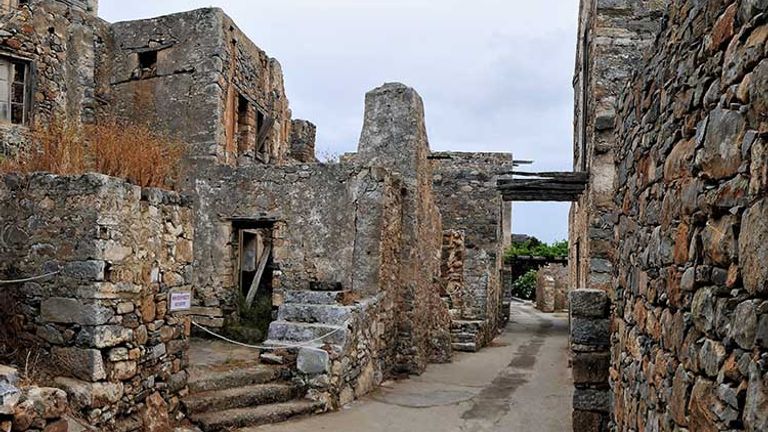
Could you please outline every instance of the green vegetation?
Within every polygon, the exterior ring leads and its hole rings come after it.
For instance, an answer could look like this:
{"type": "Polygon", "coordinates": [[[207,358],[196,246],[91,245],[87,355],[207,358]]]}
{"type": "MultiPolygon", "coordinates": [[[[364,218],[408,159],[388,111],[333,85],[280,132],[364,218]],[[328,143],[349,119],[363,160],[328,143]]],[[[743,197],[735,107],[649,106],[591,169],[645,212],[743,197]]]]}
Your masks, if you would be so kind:
{"type": "Polygon", "coordinates": [[[512,295],[524,300],[533,300],[535,297],[537,270],[532,269],[516,280],[512,285],[512,295]]]}
{"type": "Polygon", "coordinates": [[[568,241],[566,240],[561,241],[550,244],[544,243],[534,239],[519,243],[512,244],[505,252],[505,259],[509,260],[514,257],[523,256],[531,256],[551,258],[566,257],[568,256],[568,241]]]}

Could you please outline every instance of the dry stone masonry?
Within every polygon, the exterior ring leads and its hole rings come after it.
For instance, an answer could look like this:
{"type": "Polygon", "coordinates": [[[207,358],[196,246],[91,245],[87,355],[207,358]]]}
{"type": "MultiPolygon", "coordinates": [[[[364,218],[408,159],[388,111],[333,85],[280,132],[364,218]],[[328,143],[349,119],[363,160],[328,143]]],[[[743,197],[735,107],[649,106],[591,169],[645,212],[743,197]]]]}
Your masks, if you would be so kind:
{"type": "MultiPolygon", "coordinates": [[[[185,352],[190,331],[188,317],[169,311],[170,293],[177,290],[189,291],[188,278],[193,257],[191,211],[188,200],[176,194],[153,189],[143,189],[112,178],[94,174],[77,177],[62,177],[44,174],[24,175],[6,175],[0,184],[0,224],[3,228],[3,245],[0,271],[6,278],[17,279],[31,275],[49,275],[40,279],[23,283],[14,292],[16,310],[10,311],[19,322],[18,345],[27,348],[34,347],[45,360],[45,382],[64,390],[72,411],[94,425],[119,425],[122,430],[151,429],[146,425],[153,422],[168,422],[180,410],[179,397],[186,389],[185,352]]],[[[17,417],[14,430],[26,430],[17,417]]]]}
{"type": "Polygon", "coordinates": [[[669,5],[668,19],[647,62],[638,71],[620,100],[617,127],[618,192],[615,201],[619,217],[616,229],[616,300],[611,381],[614,397],[614,420],[617,429],[677,430],[681,428],[700,431],[733,430],[759,431],[768,429],[768,364],[768,308],[765,265],[767,227],[765,138],[768,89],[768,26],[765,1],[674,2],[669,5]]]}

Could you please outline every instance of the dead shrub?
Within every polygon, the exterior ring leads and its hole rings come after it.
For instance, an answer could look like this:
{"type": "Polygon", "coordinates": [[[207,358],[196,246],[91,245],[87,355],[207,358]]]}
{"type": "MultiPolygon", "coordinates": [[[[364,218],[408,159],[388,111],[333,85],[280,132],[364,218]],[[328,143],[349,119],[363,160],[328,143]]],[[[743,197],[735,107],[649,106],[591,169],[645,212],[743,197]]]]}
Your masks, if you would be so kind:
{"type": "Polygon", "coordinates": [[[113,118],[108,118],[92,125],[86,125],[80,128],[55,120],[45,128],[37,128],[28,134],[28,148],[21,150],[18,154],[0,160],[0,172],[48,172],[61,175],[80,174],[95,172],[126,179],[131,183],[144,187],[173,188],[176,184],[183,155],[184,147],[181,141],[170,136],[153,130],[149,125],[121,122],[113,118]]]}
{"type": "Polygon", "coordinates": [[[143,187],[156,187],[173,188],[178,177],[184,147],[179,140],[154,131],[146,124],[127,124],[111,119],[83,127],[88,145],[88,152],[95,171],[111,176],[125,178],[131,182],[143,187]]]}
{"type": "Polygon", "coordinates": [[[18,150],[18,153],[4,159],[0,165],[0,170],[4,172],[48,172],[65,175],[70,174],[79,174],[88,170],[88,164],[86,158],[86,148],[79,131],[75,126],[58,120],[53,120],[47,128],[39,128],[29,132],[27,136],[28,146],[18,150]]]}

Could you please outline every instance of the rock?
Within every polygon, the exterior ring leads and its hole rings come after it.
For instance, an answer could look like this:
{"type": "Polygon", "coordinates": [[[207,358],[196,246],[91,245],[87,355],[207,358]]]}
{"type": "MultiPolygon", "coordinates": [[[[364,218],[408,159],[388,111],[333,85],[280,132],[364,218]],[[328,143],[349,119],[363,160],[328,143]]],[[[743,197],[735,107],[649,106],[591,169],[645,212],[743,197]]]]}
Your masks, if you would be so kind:
{"type": "Polygon", "coordinates": [[[106,378],[106,372],[102,356],[100,350],[91,349],[69,348],[53,347],[52,354],[56,362],[62,366],[62,370],[70,374],[74,377],[87,381],[93,382],[102,380],[106,378]]]}
{"type": "Polygon", "coordinates": [[[21,390],[13,385],[6,382],[0,382],[0,415],[13,415],[15,411],[15,408],[19,401],[22,395],[21,390]]]}
{"type": "Polygon", "coordinates": [[[41,305],[41,318],[47,322],[54,323],[71,323],[83,325],[100,325],[108,323],[114,315],[113,309],[93,304],[83,304],[81,300],[66,298],[50,298],[43,301],[41,305]]]}
{"type": "Polygon", "coordinates": [[[166,402],[159,393],[155,392],[146,399],[145,407],[141,414],[142,424],[143,422],[143,431],[148,432],[170,432],[172,429],[170,420],[168,414],[168,406],[166,402]]]}
{"type": "Polygon", "coordinates": [[[267,353],[261,353],[260,358],[261,362],[265,364],[279,365],[283,365],[285,361],[283,357],[275,354],[267,353]]]}
{"type": "Polygon", "coordinates": [[[569,292],[570,302],[570,313],[575,316],[588,317],[606,317],[608,313],[609,300],[607,294],[601,290],[579,289],[569,292]]]}
{"type": "Polygon", "coordinates": [[[746,394],[746,399],[743,416],[746,430],[752,432],[764,431],[768,430],[768,376],[763,376],[756,365],[751,363],[749,373],[749,381],[746,394]]]}
{"type": "Polygon", "coordinates": [[[734,312],[731,324],[731,330],[729,336],[733,338],[736,343],[742,348],[746,350],[751,350],[755,343],[757,332],[758,321],[755,301],[746,301],[739,304],[734,312]]]}
{"type": "Polygon", "coordinates": [[[315,375],[327,373],[330,371],[330,360],[329,355],[326,351],[319,349],[305,347],[300,349],[297,358],[297,367],[300,372],[309,375],[315,375]]]}
{"type": "Polygon", "coordinates": [[[46,425],[46,420],[57,419],[61,418],[68,408],[66,393],[60,389],[32,387],[27,390],[21,402],[16,406],[14,414],[14,430],[23,431],[32,428],[42,429],[46,425]]]}
{"type": "Polygon", "coordinates": [[[572,361],[572,372],[574,384],[579,385],[602,385],[607,386],[610,366],[610,353],[607,352],[603,353],[574,353],[572,361]]]}
{"type": "Polygon", "coordinates": [[[19,374],[17,369],[15,368],[3,365],[0,365],[0,383],[3,383],[15,386],[18,384],[19,378],[19,374]]]}
{"type": "Polygon", "coordinates": [[[721,179],[731,177],[737,173],[742,161],[740,145],[744,134],[746,125],[744,117],[737,111],[726,110],[721,108],[716,108],[709,114],[709,124],[704,142],[702,157],[700,163],[703,174],[711,179],[721,179]]]}
{"type": "Polygon", "coordinates": [[[112,364],[112,370],[110,375],[113,380],[123,381],[128,380],[132,378],[136,375],[137,371],[137,363],[134,361],[123,361],[112,364]]]}
{"type": "Polygon", "coordinates": [[[573,406],[574,410],[580,410],[602,412],[608,413],[610,405],[610,394],[608,390],[577,388],[574,393],[573,398],[573,406]]]}
{"type": "Polygon", "coordinates": [[[705,373],[710,376],[713,377],[717,376],[721,367],[725,360],[727,353],[724,345],[718,342],[708,339],[703,344],[700,354],[700,364],[705,373]]]}
{"type": "Polygon", "coordinates": [[[606,346],[610,345],[610,324],[608,319],[607,319],[572,317],[571,322],[571,341],[573,344],[597,346],[606,346]]]}
{"type": "Polygon", "coordinates": [[[132,340],[133,336],[133,331],[116,325],[105,325],[101,326],[84,328],[77,336],[77,341],[79,344],[88,345],[95,348],[107,348],[116,346],[132,340]]]}
{"type": "Polygon", "coordinates": [[[66,392],[73,407],[78,410],[83,410],[89,408],[101,408],[118,402],[122,398],[124,391],[123,383],[109,383],[105,382],[93,383],[78,380],[64,377],[57,377],[54,381],[56,386],[66,392]]]}
{"type": "Polygon", "coordinates": [[[687,426],[688,422],[686,413],[688,397],[690,388],[690,381],[684,368],[681,364],[676,370],[673,380],[671,396],[669,400],[669,406],[672,417],[679,426],[687,426]]]}
{"type": "Polygon", "coordinates": [[[741,234],[739,239],[740,261],[744,286],[751,295],[768,293],[768,246],[768,199],[762,199],[756,203],[745,212],[742,218],[741,229],[741,234]]]}

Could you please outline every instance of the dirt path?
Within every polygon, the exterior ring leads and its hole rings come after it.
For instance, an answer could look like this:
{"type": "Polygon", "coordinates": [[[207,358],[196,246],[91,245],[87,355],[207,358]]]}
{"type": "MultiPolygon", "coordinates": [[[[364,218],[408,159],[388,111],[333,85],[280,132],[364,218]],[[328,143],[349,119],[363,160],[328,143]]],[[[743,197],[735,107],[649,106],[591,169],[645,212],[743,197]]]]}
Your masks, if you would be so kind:
{"type": "Polygon", "coordinates": [[[276,425],[262,427],[255,430],[269,432],[316,432],[320,431],[401,432],[562,432],[571,430],[571,406],[572,388],[570,371],[567,367],[567,340],[568,326],[566,314],[542,314],[527,305],[513,305],[511,321],[505,333],[494,341],[494,345],[474,354],[457,353],[452,364],[430,366],[422,376],[403,381],[386,383],[380,390],[338,412],[276,425]]]}

